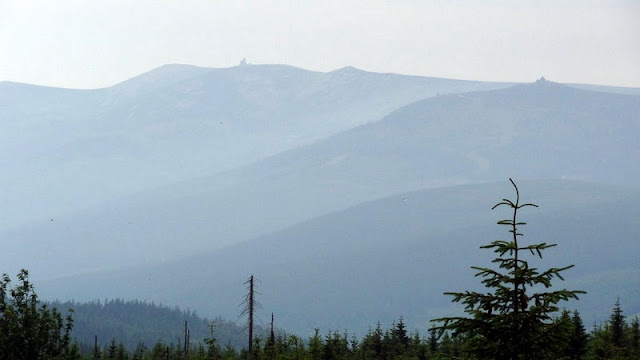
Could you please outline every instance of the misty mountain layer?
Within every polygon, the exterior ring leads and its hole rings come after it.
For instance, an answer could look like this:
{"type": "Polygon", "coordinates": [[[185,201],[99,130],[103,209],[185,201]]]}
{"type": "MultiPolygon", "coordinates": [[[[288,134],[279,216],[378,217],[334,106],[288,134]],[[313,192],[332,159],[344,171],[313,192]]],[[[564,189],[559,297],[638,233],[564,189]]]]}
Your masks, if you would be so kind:
{"type": "Polygon", "coordinates": [[[185,181],[110,202],[75,215],[57,218],[3,233],[3,238],[13,240],[6,246],[4,263],[13,268],[24,266],[51,276],[169,260],[232,244],[284,228],[314,217],[388,195],[455,184],[501,181],[510,177],[518,179],[553,178],[595,182],[637,187],[640,169],[632,159],[640,159],[640,97],[580,90],[549,82],[539,82],[497,90],[439,96],[410,104],[395,111],[380,120],[351,129],[308,145],[296,148],[231,171],[185,181]]]}
{"type": "MultiPolygon", "coordinates": [[[[521,184],[527,199],[544,206],[530,215],[526,236],[560,244],[542,263],[555,266],[576,264],[566,283],[589,292],[577,305],[587,321],[605,319],[616,297],[638,299],[640,265],[637,260],[639,227],[640,99],[635,90],[584,85],[567,86],[547,81],[515,85],[369,73],[349,67],[323,74],[281,65],[240,66],[224,70],[171,64],[112,87],[93,90],[58,89],[0,82],[0,206],[1,272],[13,273],[27,267],[49,298],[88,300],[106,297],[136,298],[190,307],[207,316],[235,317],[245,278],[252,273],[262,280],[263,305],[278,315],[279,326],[304,332],[317,327],[363,331],[378,320],[388,323],[402,316],[413,326],[423,327],[430,318],[456,311],[441,292],[478,284],[468,266],[486,264],[490,257],[477,246],[505,235],[494,224],[500,217],[489,210],[492,204],[510,195],[509,176],[521,184]]],[[[639,312],[638,304],[624,304],[630,313],[639,312]]]]}
{"type": "Polygon", "coordinates": [[[256,65],[217,69],[180,65],[167,65],[108,88],[92,90],[58,89],[6,82],[0,83],[0,162],[3,171],[0,177],[0,208],[5,215],[0,220],[0,229],[12,228],[38,220],[48,220],[123,196],[199,176],[209,175],[254,161],[378,119],[399,107],[433,95],[503,87],[509,84],[491,83],[372,73],[349,67],[326,73],[313,72],[283,65],[256,65]]]}
{"type": "MultiPolygon", "coordinates": [[[[478,248],[494,240],[510,238],[505,228],[494,223],[511,215],[501,208],[492,212],[491,207],[502,198],[514,195],[509,183],[504,181],[499,183],[450,187],[410,192],[381,199],[306,221],[281,231],[233,246],[170,263],[68,277],[41,283],[41,289],[46,296],[87,300],[110,297],[141,298],[193,308],[208,316],[235,317],[245,291],[243,283],[250,274],[260,278],[259,297],[264,318],[274,311],[279,327],[309,335],[316,326],[326,330],[348,330],[361,333],[375,326],[377,321],[388,324],[402,316],[411,328],[427,329],[430,318],[461,313],[463,306],[453,305],[443,292],[470,289],[483,290],[469,266],[489,266],[493,253],[478,248]]],[[[640,268],[637,258],[640,227],[637,204],[640,199],[640,191],[573,181],[549,180],[519,183],[524,202],[534,202],[541,207],[522,210],[520,220],[528,223],[521,228],[524,244],[540,242],[557,243],[557,247],[550,249],[542,260],[525,255],[531,266],[542,268],[576,265],[565,274],[567,282],[557,281],[556,286],[588,291],[580,300],[562,304],[568,308],[580,310],[586,322],[604,321],[610,313],[611,304],[619,296],[629,314],[640,313],[640,305],[635,301],[640,295],[640,268]]]]}

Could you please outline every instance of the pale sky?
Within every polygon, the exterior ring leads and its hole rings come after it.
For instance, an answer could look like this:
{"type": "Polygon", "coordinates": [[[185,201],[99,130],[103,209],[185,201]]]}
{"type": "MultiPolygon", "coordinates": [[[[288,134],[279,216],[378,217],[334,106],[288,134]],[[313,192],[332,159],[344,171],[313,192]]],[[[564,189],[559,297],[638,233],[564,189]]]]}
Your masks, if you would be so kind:
{"type": "Polygon", "coordinates": [[[237,65],[243,57],[253,64],[287,64],[311,70],[329,71],[350,65],[364,70],[474,80],[531,82],[543,75],[551,81],[640,87],[640,0],[568,0],[502,1],[480,0],[458,1],[414,0],[266,0],[262,1],[232,0],[0,0],[0,81],[5,80],[61,87],[92,88],[109,86],[167,63],[180,63],[211,67],[228,67],[237,65]]]}

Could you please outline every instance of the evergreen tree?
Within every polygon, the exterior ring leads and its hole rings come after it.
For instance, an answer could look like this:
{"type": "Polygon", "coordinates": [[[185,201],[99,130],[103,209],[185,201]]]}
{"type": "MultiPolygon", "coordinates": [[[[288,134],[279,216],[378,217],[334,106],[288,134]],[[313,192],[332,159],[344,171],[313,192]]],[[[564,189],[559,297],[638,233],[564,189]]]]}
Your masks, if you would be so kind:
{"type": "Polygon", "coordinates": [[[252,349],[250,353],[248,353],[248,357],[250,355],[249,359],[256,360],[262,360],[263,358],[263,354],[261,344],[262,340],[259,336],[255,336],[253,340],[254,340],[254,343],[252,349]]]}
{"type": "Polygon", "coordinates": [[[166,359],[168,351],[168,347],[161,342],[158,342],[152,347],[150,351],[149,356],[151,360],[162,360],[166,359]]]}
{"type": "Polygon", "coordinates": [[[77,359],[77,348],[71,346],[70,335],[73,324],[71,314],[64,321],[60,312],[55,308],[50,308],[45,304],[40,304],[38,297],[28,277],[28,271],[23,269],[17,276],[19,281],[16,286],[10,287],[11,279],[7,274],[3,274],[0,280],[0,360],[34,360],[55,358],[60,359],[77,359]]]}
{"type": "Polygon", "coordinates": [[[325,342],[323,354],[323,360],[347,360],[350,356],[349,343],[347,339],[347,334],[342,335],[337,331],[332,332],[328,333],[325,338],[325,342]]]}
{"type": "Polygon", "coordinates": [[[287,340],[288,345],[292,352],[290,359],[295,360],[299,360],[303,358],[306,352],[305,347],[304,340],[295,335],[290,335],[287,340]]]}
{"type": "Polygon", "coordinates": [[[439,345],[438,350],[433,356],[434,359],[449,359],[453,358],[456,359],[460,357],[462,349],[463,341],[463,336],[458,336],[454,337],[450,336],[448,332],[445,332],[443,336],[439,345]]]}
{"type": "Polygon", "coordinates": [[[140,342],[137,346],[133,353],[133,360],[144,360],[145,358],[145,354],[147,353],[148,349],[144,343],[140,342]]]}
{"type": "Polygon", "coordinates": [[[129,355],[123,343],[121,341],[118,345],[116,352],[116,359],[119,360],[127,360],[129,359],[129,355]]]}
{"type": "Polygon", "coordinates": [[[194,356],[193,356],[188,359],[197,360],[208,360],[207,355],[206,349],[202,343],[199,343],[196,349],[194,356]]]}
{"type": "Polygon", "coordinates": [[[409,338],[407,334],[406,326],[404,322],[402,317],[400,317],[400,318],[394,329],[392,330],[392,334],[393,338],[399,342],[402,346],[403,350],[403,354],[405,350],[406,351],[409,345],[409,338]]]}
{"type": "Polygon", "coordinates": [[[619,298],[618,297],[615,304],[610,318],[611,336],[611,341],[614,346],[620,348],[624,347],[624,342],[625,338],[624,334],[625,326],[624,315],[622,315],[622,311],[619,298]]]}
{"type": "Polygon", "coordinates": [[[209,326],[210,332],[210,337],[204,339],[204,342],[207,347],[207,359],[220,359],[221,357],[220,349],[218,345],[217,340],[214,335],[216,325],[216,321],[212,321],[209,326]]]}
{"type": "Polygon", "coordinates": [[[430,336],[428,341],[430,353],[433,354],[437,353],[438,347],[438,338],[437,331],[433,328],[428,332],[430,332],[430,336]]]}
{"type": "Polygon", "coordinates": [[[358,354],[359,346],[359,342],[355,334],[352,334],[352,337],[349,343],[350,345],[350,351],[353,356],[356,356],[357,352],[358,354]]]}
{"type": "Polygon", "coordinates": [[[640,359],[640,323],[637,315],[632,321],[631,325],[630,334],[631,354],[634,359],[640,359]]]}
{"type": "Polygon", "coordinates": [[[225,360],[234,360],[238,359],[238,354],[234,348],[230,343],[227,343],[224,350],[222,354],[222,359],[225,360]]]}
{"type": "Polygon", "coordinates": [[[515,201],[504,199],[493,207],[508,206],[511,210],[511,218],[504,220],[500,220],[497,224],[509,227],[510,241],[497,240],[480,248],[493,250],[498,256],[491,262],[498,265],[498,270],[485,267],[471,267],[477,271],[476,276],[483,278],[482,283],[493,291],[485,293],[470,291],[444,293],[453,297],[453,302],[462,302],[465,306],[465,311],[471,317],[451,317],[436,319],[442,325],[434,327],[439,331],[452,330],[455,336],[466,336],[468,350],[476,357],[490,359],[541,359],[552,358],[563,344],[558,340],[565,329],[552,320],[551,315],[558,310],[557,303],[571,299],[577,299],[579,294],[585,292],[565,290],[548,291],[555,277],[563,280],[561,273],[574,265],[540,271],[531,266],[524,256],[528,253],[542,258],[542,251],[557,245],[544,243],[524,245],[520,239],[522,235],[518,228],[526,224],[518,220],[518,210],[527,207],[538,207],[530,203],[521,203],[519,191],[515,183],[510,179],[516,193],[515,201]],[[539,291],[531,293],[532,288],[539,291]]]}
{"type": "Polygon", "coordinates": [[[586,352],[586,348],[588,340],[588,335],[584,326],[581,318],[577,310],[573,312],[571,320],[572,327],[572,331],[571,336],[569,340],[567,355],[571,360],[576,360],[583,359],[586,352]]]}
{"type": "Polygon", "coordinates": [[[410,358],[420,360],[425,360],[429,358],[429,354],[431,354],[430,349],[430,343],[423,341],[418,332],[412,334],[410,345],[410,358]]]}
{"type": "Polygon", "coordinates": [[[604,326],[595,324],[590,334],[589,340],[587,346],[587,350],[586,359],[593,360],[598,359],[610,359],[613,353],[610,338],[610,328],[607,322],[604,326]]]}
{"type": "Polygon", "coordinates": [[[115,339],[112,339],[110,344],[107,349],[107,359],[114,360],[116,359],[116,356],[118,347],[116,343],[115,339]]]}
{"type": "Polygon", "coordinates": [[[383,347],[384,333],[379,322],[378,322],[375,330],[369,330],[365,336],[362,341],[362,347],[363,357],[367,359],[382,359],[384,354],[383,353],[383,347]]]}
{"type": "Polygon", "coordinates": [[[561,348],[558,354],[561,357],[559,358],[564,360],[569,359],[570,347],[570,339],[572,331],[572,322],[571,313],[568,309],[564,309],[559,317],[553,320],[557,325],[566,329],[566,331],[561,334],[558,342],[562,344],[560,347],[561,348]]]}
{"type": "Polygon", "coordinates": [[[323,356],[324,351],[322,342],[321,338],[319,334],[319,329],[315,328],[314,334],[309,340],[309,358],[312,360],[321,360],[323,356]]]}
{"type": "Polygon", "coordinates": [[[558,340],[563,343],[562,349],[559,353],[560,359],[565,360],[583,359],[586,352],[588,337],[580,316],[577,311],[571,312],[565,309],[562,312],[560,317],[555,320],[559,328],[565,328],[566,332],[559,334],[560,338],[558,340]]]}

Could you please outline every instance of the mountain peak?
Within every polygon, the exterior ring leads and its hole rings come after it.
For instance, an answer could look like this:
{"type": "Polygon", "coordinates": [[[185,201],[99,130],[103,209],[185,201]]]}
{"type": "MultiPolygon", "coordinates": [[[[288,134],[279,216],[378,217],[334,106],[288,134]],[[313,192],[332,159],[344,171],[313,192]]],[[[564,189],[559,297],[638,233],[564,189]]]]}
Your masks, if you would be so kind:
{"type": "Polygon", "coordinates": [[[534,84],[540,86],[560,85],[559,83],[547,80],[544,76],[543,76],[536,80],[534,84]]]}
{"type": "Polygon", "coordinates": [[[332,71],[332,73],[361,73],[366,71],[359,69],[352,66],[345,66],[345,67],[332,71]]]}

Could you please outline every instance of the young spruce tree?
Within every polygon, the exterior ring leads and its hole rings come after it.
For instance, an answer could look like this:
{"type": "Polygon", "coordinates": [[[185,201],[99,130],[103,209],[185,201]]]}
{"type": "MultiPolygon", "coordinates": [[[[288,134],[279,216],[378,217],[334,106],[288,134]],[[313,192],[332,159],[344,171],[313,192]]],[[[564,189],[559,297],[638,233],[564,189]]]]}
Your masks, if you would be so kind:
{"type": "Polygon", "coordinates": [[[497,221],[499,225],[509,226],[510,241],[497,240],[480,248],[493,250],[498,256],[491,262],[498,265],[498,269],[483,267],[471,267],[477,271],[476,276],[483,278],[482,283],[492,291],[485,293],[472,291],[444,293],[453,297],[452,302],[462,302],[469,317],[450,317],[435,319],[440,325],[433,328],[441,332],[452,331],[455,336],[463,336],[466,340],[466,349],[472,357],[482,359],[543,359],[552,358],[561,345],[558,340],[563,338],[562,333],[568,331],[562,324],[553,321],[552,314],[558,311],[557,302],[575,299],[584,291],[558,290],[549,289],[555,277],[564,280],[561,273],[574,265],[542,271],[530,266],[524,256],[530,254],[542,258],[542,251],[557,245],[544,243],[525,245],[520,239],[519,227],[527,224],[518,220],[518,210],[527,207],[538,207],[530,203],[521,204],[519,191],[513,180],[509,179],[516,191],[516,201],[504,199],[493,207],[508,206],[513,214],[510,219],[497,221]]]}

